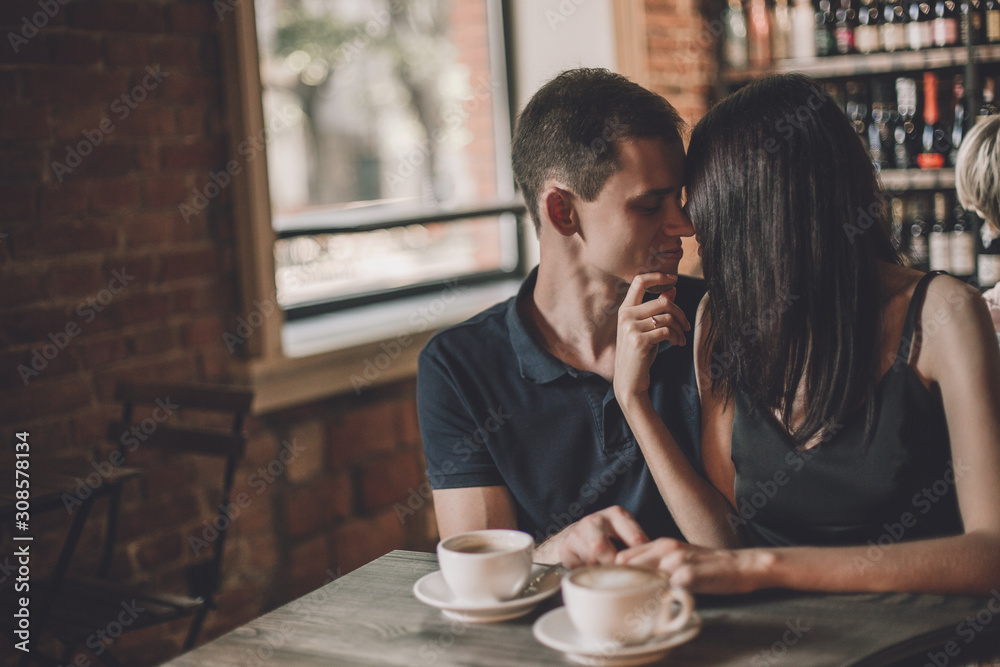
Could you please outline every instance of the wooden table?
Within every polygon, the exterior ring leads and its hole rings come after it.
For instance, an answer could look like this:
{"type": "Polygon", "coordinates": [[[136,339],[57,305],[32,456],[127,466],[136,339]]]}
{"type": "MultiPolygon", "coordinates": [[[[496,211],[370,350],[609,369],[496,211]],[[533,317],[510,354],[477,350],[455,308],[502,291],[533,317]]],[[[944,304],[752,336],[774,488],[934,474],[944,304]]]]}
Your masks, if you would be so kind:
{"type": "MultiPolygon", "coordinates": [[[[532,636],[531,624],[542,614],[561,603],[557,594],[525,618],[494,624],[465,624],[442,617],[441,612],[418,601],[410,591],[416,579],[438,568],[435,555],[396,550],[347,575],[166,664],[173,667],[245,665],[424,665],[568,665],[561,654],[538,643],[532,636]]],[[[987,630],[1000,630],[1000,592],[989,610],[988,598],[901,595],[827,595],[774,592],[736,597],[699,597],[698,608],[704,622],[702,632],[691,642],[672,651],[664,665],[737,665],[753,667],[859,665],[888,665],[905,656],[916,656],[916,665],[957,666],[969,663],[975,646],[996,640],[987,630]],[[972,644],[967,643],[967,627],[958,625],[978,612],[990,618],[972,644]],[[956,642],[950,657],[943,648],[948,641],[956,642]]]]}

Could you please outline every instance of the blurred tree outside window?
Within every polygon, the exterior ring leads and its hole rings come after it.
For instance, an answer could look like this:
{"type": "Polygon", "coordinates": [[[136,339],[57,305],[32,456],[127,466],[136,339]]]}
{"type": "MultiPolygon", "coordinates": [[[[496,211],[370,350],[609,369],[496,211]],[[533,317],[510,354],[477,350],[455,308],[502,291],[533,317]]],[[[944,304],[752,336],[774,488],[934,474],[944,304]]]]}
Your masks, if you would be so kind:
{"type": "Polygon", "coordinates": [[[519,267],[516,210],[509,160],[510,123],[499,0],[255,0],[273,226],[279,236],[274,249],[278,300],[289,317],[335,309],[457,279],[485,279],[509,274],[519,267]]]}

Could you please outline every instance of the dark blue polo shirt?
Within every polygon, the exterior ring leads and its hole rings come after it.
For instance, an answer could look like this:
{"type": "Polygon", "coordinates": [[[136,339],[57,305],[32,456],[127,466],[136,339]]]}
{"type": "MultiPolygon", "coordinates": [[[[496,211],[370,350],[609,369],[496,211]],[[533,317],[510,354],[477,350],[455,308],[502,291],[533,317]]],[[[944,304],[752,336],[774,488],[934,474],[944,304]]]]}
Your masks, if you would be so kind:
{"type": "MultiPolygon", "coordinates": [[[[504,485],[509,489],[516,505],[518,528],[534,535],[538,543],[585,515],[616,504],[630,510],[650,537],[681,536],[660,495],[614,395],[612,384],[597,374],[576,369],[551,355],[530,335],[516,305],[518,300],[531,298],[537,276],[534,270],[522,283],[518,295],[434,336],[420,353],[417,387],[418,412],[430,484],[433,489],[504,485]]],[[[700,470],[700,415],[690,343],[682,348],[663,343],[652,366],[650,394],[653,404],[690,461],[700,470]]],[[[682,276],[677,286],[677,301],[693,325],[697,306],[705,290],[703,281],[682,276]]]]}

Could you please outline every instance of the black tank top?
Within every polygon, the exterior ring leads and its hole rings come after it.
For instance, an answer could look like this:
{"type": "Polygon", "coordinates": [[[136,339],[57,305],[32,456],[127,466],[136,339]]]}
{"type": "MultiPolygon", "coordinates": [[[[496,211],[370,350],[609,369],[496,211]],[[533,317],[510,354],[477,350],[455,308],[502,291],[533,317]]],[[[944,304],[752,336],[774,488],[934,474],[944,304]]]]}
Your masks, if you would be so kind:
{"type": "Polygon", "coordinates": [[[964,471],[952,467],[949,438],[942,400],[925,387],[908,362],[919,310],[932,273],[924,276],[916,287],[909,306],[896,362],[878,383],[873,394],[875,420],[870,441],[864,444],[866,405],[862,405],[824,436],[824,441],[807,450],[799,450],[775,417],[763,411],[751,412],[743,395],[736,393],[731,455],[735,468],[735,497],[739,516],[730,519],[747,527],[755,544],[772,546],[882,544],[962,533],[955,489],[955,475],[964,471]]]}

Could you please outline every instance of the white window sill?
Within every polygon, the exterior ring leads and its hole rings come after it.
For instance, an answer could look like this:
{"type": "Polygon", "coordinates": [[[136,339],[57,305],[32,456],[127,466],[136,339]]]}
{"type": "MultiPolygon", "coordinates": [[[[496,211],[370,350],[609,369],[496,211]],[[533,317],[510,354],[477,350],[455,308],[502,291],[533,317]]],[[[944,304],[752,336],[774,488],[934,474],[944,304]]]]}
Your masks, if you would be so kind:
{"type": "Polygon", "coordinates": [[[517,279],[488,285],[472,287],[445,287],[437,292],[284,324],[281,343],[286,356],[270,360],[252,360],[247,367],[250,383],[255,393],[253,412],[260,414],[350,392],[358,394],[373,387],[415,376],[419,351],[435,331],[464,320],[489,307],[514,295],[520,283],[517,279]]]}

